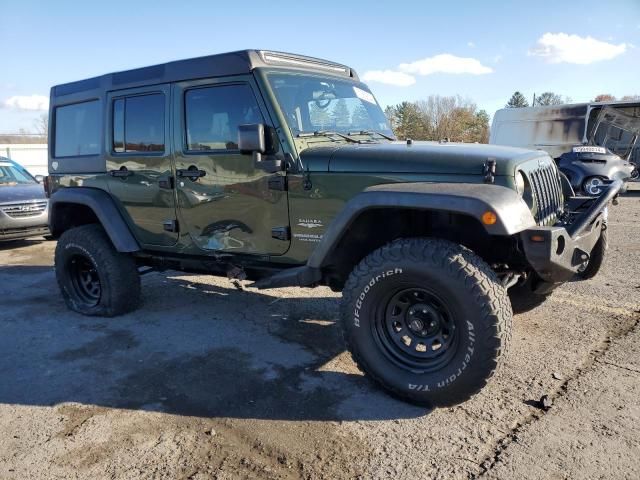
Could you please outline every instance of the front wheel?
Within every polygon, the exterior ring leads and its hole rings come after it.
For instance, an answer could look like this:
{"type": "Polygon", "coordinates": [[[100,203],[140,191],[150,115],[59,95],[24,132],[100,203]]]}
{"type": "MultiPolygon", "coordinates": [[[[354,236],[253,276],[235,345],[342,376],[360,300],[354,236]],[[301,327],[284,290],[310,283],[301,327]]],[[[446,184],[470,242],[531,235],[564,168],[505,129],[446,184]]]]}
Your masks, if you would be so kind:
{"type": "Polygon", "coordinates": [[[577,277],[582,280],[587,280],[593,278],[600,270],[603,264],[608,246],[608,238],[606,226],[601,232],[600,238],[598,240],[591,251],[589,260],[578,268],[577,277]]]}
{"type": "Polygon", "coordinates": [[[495,371],[506,349],[510,335],[512,312],[506,292],[489,266],[479,257],[464,247],[441,239],[399,239],[371,253],[352,272],[344,288],[341,313],[346,342],[358,366],[391,393],[413,403],[431,406],[449,406],[465,401],[482,388],[495,371]]]}

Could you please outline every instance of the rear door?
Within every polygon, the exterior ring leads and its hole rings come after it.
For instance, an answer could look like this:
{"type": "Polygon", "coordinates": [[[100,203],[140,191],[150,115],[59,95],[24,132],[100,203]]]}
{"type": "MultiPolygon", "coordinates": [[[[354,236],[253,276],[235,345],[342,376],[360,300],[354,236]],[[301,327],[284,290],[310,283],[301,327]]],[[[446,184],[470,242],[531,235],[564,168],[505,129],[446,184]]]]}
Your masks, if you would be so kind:
{"type": "MultiPolygon", "coordinates": [[[[287,196],[284,179],[285,172],[270,173],[258,167],[250,155],[242,155],[238,149],[238,126],[244,124],[272,124],[252,76],[248,75],[224,79],[184,82],[175,85],[173,95],[174,112],[179,112],[174,125],[176,182],[180,226],[181,232],[188,233],[200,249],[225,252],[278,255],[285,253],[289,247],[289,226],[287,196]]],[[[281,156],[282,148],[277,144],[278,151],[274,156],[281,156]]]]}
{"type": "Polygon", "coordinates": [[[176,243],[178,236],[176,224],[175,199],[171,181],[171,145],[168,140],[170,136],[170,89],[168,85],[156,86],[113,92],[108,95],[107,150],[106,157],[110,191],[119,202],[131,227],[139,241],[144,245],[155,246],[170,246],[176,243]]]}

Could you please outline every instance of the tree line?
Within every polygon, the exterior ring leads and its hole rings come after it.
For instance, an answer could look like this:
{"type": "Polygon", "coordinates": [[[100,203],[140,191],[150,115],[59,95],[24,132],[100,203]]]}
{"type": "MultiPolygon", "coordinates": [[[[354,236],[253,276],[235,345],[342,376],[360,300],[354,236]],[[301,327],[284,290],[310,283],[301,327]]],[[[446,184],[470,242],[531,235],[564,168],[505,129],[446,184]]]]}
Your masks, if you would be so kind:
{"type": "Polygon", "coordinates": [[[413,102],[405,101],[399,104],[387,107],[385,113],[396,136],[400,139],[410,138],[416,140],[438,140],[449,139],[450,141],[487,143],[489,138],[489,114],[484,110],[478,109],[477,105],[469,99],[458,96],[449,96],[431,95],[427,99],[413,102]]]}
{"type": "MultiPolygon", "coordinates": [[[[490,128],[490,116],[485,110],[479,109],[473,101],[460,95],[452,96],[431,95],[426,100],[406,101],[386,107],[385,113],[395,134],[399,139],[428,140],[438,140],[448,139],[455,142],[480,143],[488,143],[490,128]]],[[[345,101],[337,101],[331,113],[319,108],[310,111],[312,122],[315,126],[332,126],[337,128],[350,125],[355,126],[362,124],[363,128],[367,125],[368,117],[363,106],[350,113],[345,101]]],[[[0,143],[46,143],[48,130],[48,115],[44,112],[34,123],[33,131],[22,129],[16,134],[0,134],[0,143]]],[[[569,97],[560,95],[554,92],[548,91],[534,96],[531,106],[545,106],[566,104],[573,100],[569,97]]],[[[627,101],[640,101],[640,95],[627,95],[617,98],[610,93],[596,95],[592,101],[596,102],[627,101]]],[[[521,92],[515,91],[504,107],[511,108],[530,107],[529,102],[521,92]]]]}
{"type": "MultiPolygon", "coordinates": [[[[535,94],[531,106],[546,106],[566,104],[572,102],[571,98],[548,91],[536,96],[535,94]]],[[[599,94],[594,97],[593,102],[629,101],[640,101],[640,95],[626,95],[618,99],[614,96],[610,94],[599,94]]],[[[517,108],[528,107],[530,106],[525,96],[517,90],[510,98],[505,107],[508,108],[517,108]]]]}

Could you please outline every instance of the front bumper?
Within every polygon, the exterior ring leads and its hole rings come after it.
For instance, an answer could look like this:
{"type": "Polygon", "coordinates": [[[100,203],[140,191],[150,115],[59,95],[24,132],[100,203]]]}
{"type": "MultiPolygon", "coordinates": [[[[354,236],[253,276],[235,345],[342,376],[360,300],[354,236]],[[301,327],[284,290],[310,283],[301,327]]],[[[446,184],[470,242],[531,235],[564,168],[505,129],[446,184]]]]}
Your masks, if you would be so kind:
{"type": "Polygon", "coordinates": [[[39,227],[27,227],[23,228],[3,229],[0,230],[0,242],[5,241],[21,239],[38,236],[48,236],[50,233],[49,228],[45,226],[39,227]]]}
{"type": "Polygon", "coordinates": [[[603,227],[606,223],[606,209],[609,203],[619,192],[623,185],[622,180],[616,180],[610,184],[604,192],[597,198],[583,200],[588,203],[588,207],[568,224],[546,227],[538,227],[527,229],[520,234],[525,255],[529,264],[538,275],[546,284],[540,288],[552,289],[554,285],[568,281],[577,273],[579,267],[587,261],[594,246],[600,237],[603,227]]]}

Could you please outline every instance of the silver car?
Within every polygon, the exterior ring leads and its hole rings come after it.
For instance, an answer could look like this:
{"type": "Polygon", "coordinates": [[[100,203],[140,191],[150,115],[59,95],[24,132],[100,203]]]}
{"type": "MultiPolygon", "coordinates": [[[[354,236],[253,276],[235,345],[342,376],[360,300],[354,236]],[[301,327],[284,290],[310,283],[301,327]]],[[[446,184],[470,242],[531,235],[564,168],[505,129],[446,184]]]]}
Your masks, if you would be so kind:
{"type": "Polygon", "coordinates": [[[19,239],[36,236],[44,236],[49,234],[48,225],[48,200],[45,195],[43,185],[22,167],[8,158],[0,157],[0,241],[19,239]]]}

